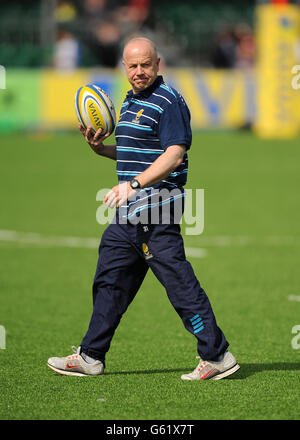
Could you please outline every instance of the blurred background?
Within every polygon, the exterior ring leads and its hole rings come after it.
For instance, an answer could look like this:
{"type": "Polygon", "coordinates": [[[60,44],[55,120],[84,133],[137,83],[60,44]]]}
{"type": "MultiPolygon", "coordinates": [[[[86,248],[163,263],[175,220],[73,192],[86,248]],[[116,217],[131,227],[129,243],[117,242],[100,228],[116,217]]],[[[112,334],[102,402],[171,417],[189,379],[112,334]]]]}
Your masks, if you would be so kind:
{"type": "MultiPolygon", "coordinates": [[[[161,420],[176,419],[299,419],[299,344],[290,345],[299,326],[300,282],[299,261],[300,233],[300,150],[299,146],[300,108],[300,20],[299,3],[286,0],[259,1],[247,0],[0,0],[0,324],[7,330],[6,350],[2,349],[0,419],[144,419],[161,420]],[[108,374],[99,387],[94,381],[79,383],[75,393],[73,382],[59,380],[46,369],[47,357],[67,355],[72,344],[79,344],[86,331],[92,308],[91,288],[100,236],[108,224],[98,224],[96,214],[101,205],[97,191],[117,185],[116,162],[93,153],[78,130],[74,101],[76,90],[84,84],[97,83],[112,97],[118,113],[129,85],[121,66],[121,51],[126,40],[138,34],[154,39],[162,59],[161,71],[166,81],[181,93],[189,105],[193,130],[193,143],[189,155],[188,189],[204,189],[204,226],[203,234],[191,235],[186,231],[196,226],[183,220],[182,230],[187,256],[212,303],[217,319],[242,367],[234,380],[230,380],[223,386],[205,388],[200,400],[198,387],[181,388],[179,374],[195,368],[196,347],[193,335],[188,335],[154,274],[149,271],[140,292],[121,322],[108,355],[108,374]]],[[[195,198],[188,208],[197,221],[198,211],[195,198]]],[[[106,142],[112,145],[115,141],[113,134],[106,142]]]]}
{"type": "Polygon", "coordinates": [[[300,120],[297,110],[300,96],[291,86],[293,66],[300,62],[299,37],[300,33],[299,14],[299,2],[283,0],[263,1],[248,0],[174,1],[158,0],[21,0],[2,0],[0,20],[0,63],[6,71],[6,89],[0,90],[0,131],[5,132],[17,130],[66,130],[77,128],[73,105],[74,94],[81,85],[93,82],[98,84],[111,95],[118,110],[128,86],[120,65],[122,48],[127,39],[136,35],[143,35],[153,39],[157,46],[162,59],[161,70],[166,80],[183,94],[191,109],[193,129],[220,128],[238,129],[252,127],[258,135],[268,137],[297,137],[300,120]]]}

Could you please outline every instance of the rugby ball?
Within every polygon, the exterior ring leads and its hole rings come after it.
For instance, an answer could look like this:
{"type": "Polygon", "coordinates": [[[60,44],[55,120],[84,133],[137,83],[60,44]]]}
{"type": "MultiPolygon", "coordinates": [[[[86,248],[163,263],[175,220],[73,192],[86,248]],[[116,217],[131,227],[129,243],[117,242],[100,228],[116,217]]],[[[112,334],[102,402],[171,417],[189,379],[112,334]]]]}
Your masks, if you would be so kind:
{"type": "Polygon", "coordinates": [[[114,105],[107,93],[98,86],[94,84],[89,84],[79,88],[75,96],[75,109],[78,121],[82,124],[85,129],[89,126],[91,126],[94,133],[101,127],[103,131],[102,136],[109,132],[111,133],[114,131],[116,120],[116,115],[114,105]]]}

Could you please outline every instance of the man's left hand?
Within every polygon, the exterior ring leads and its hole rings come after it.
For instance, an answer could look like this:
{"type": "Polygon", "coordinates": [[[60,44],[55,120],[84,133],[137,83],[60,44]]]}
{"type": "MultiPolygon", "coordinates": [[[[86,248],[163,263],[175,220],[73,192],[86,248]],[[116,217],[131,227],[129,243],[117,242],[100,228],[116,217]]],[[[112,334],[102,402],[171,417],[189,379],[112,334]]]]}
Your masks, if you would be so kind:
{"type": "Polygon", "coordinates": [[[124,182],[113,187],[107,194],[104,199],[104,203],[108,206],[106,207],[112,208],[121,206],[124,202],[134,196],[137,192],[137,191],[131,188],[129,180],[128,182],[124,182]]]}

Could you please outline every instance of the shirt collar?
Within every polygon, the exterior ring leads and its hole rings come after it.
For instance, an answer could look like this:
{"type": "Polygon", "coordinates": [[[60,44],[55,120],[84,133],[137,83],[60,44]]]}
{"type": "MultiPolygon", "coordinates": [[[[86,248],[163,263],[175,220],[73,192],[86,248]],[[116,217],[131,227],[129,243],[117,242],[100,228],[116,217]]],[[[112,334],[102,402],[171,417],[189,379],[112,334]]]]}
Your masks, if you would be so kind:
{"type": "Polygon", "coordinates": [[[136,94],[133,93],[133,90],[130,90],[127,94],[127,98],[148,98],[158,86],[164,82],[163,79],[163,78],[160,74],[155,80],[149,87],[142,91],[136,94]]]}

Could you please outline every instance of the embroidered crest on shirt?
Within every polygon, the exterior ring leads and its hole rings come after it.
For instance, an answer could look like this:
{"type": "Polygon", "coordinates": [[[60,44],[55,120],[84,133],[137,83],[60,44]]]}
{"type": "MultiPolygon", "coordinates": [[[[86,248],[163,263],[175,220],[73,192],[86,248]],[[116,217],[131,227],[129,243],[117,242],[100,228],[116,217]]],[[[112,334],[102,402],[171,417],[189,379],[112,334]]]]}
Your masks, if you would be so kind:
{"type": "Polygon", "coordinates": [[[140,120],[139,120],[142,115],[142,114],[144,111],[144,109],[141,109],[136,115],[136,117],[131,121],[138,124],[140,123],[140,120]]]}
{"type": "Polygon", "coordinates": [[[145,259],[148,259],[153,257],[153,256],[150,252],[148,247],[146,243],[144,243],[143,242],[142,247],[145,257],[145,259]]]}

